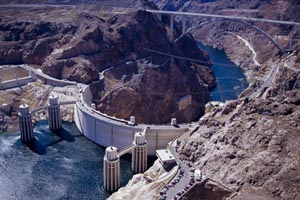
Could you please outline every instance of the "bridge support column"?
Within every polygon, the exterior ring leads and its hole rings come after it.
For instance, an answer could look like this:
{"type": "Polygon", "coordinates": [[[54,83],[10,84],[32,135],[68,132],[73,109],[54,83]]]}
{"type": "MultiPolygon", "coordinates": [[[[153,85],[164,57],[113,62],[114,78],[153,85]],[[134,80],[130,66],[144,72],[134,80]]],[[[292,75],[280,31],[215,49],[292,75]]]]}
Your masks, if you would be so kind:
{"type": "Polygon", "coordinates": [[[31,113],[29,111],[29,106],[25,104],[24,104],[20,106],[19,107],[19,111],[18,116],[19,114],[19,124],[21,140],[22,142],[26,143],[30,142],[34,140],[33,132],[32,117],[31,113]]]}
{"type": "Polygon", "coordinates": [[[174,39],[173,40],[174,36],[174,15],[170,15],[170,42],[172,43],[174,39]]]}
{"type": "Polygon", "coordinates": [[[53,95],[49,97],[48,102],[49,100],[48,107],[48,119],[49,129],[53,131],[57,131],[61,129],[60,109],[60,105],[58,103],[58,97],[53,95]]]}
{"type": "Polygon", "coordinates": [[[133,149],[132,156],[132,167],[133,173],[142,173],[146,171],[147,169],[147,142],[145,136],[145,134],[141,132],[139,132],[135,134],[134,140],[135,148],[133,149]]]}
{"type": "Polygon", "coordinates": [[[112,146],[110,146],[106,148],[104,159],[103,167],[104,188],[106,191],[113,192],[119,189],[120,187],[120,161],[119,157],[117,153],[117,148],[112,146]]]}
{"type": "Polygon", "coordinates": [[[186,31],[186,20],[184,16],[182,19],[182,33],[183,35],[186,31]]]}
{"type": "Polygon", "coordinates": [[[158,13],[157,16],[159,20],[160,21],[161,21],[161,17],[162,18],[160,13],[158,13]]]}

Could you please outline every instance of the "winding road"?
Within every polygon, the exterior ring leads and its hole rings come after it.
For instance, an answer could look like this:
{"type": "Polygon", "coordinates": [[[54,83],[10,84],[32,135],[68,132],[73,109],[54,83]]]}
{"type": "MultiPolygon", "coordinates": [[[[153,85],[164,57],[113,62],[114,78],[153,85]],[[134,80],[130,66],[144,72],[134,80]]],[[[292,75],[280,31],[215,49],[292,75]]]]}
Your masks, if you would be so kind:
{"type": "Polygon", "coordinates": [[[257,54],[253,47],[247,40],[236,34],[231,32],[225,32],[231,35],[236,36],[239,40],[244,41],[242,42],[246,45],[244,46],[247,46],[252,53],[253,55],[253,61],[256,66],[261,66],[261,65],[257,60],[257,54]]]}

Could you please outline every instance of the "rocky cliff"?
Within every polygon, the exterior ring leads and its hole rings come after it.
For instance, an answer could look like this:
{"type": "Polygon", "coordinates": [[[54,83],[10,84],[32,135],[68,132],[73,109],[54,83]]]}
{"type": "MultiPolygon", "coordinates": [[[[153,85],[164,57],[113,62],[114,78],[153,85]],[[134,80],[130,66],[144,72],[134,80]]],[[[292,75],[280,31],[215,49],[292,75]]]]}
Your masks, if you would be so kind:
{"type": "MultiPolygon", "coordinates": [[[[251,99],[241,98],[234,101],[226,102],[225,106],[215,108],[202,117],[193,132],[187,133],[189,137],[182,140],[178,150],[182,160],[190,161],[197,167],[201,168],[203,175],[237,192],[237,196],[230,199],[242,200],[259,199],[265,200],[272,199],[300,199],[299,183],[300,179],[300,152],[298,147],[300,128],[300,103],[300,83],[299,36],[293,27],[257,24],[278,40],[283,47],[292,51],[289,55],[280,56],[276,48],[263,38],[239,25],[224,22],[200,29],[195,35],[203,42],[220,48],[224,48],[231,58],[243,67],[245,71],[255,84],[252,86],[259,86],[275,63],[279,67],[272,85],[260,97],[251,99]],[[261,66],[256,66],[253,60],[253,53],[246,44],[244,40],[254,48],[261,66]],[[295,39],[289,48],[289,44],[292,34],[295,39]],[[232,32],[228,34],[223,32],[232,32]]],[[[204,1],[156,1],[158,6],[182,11],[227,13],[258,17],[297,21],[299,13],[295,11],[299,5],[299,1],[225,1],[221,0],[211,1],[204,1]]],[[[185,199],[202,200],[217,199],[226,199],[227,195],[218,187],[205,184],[195,188],[182,198],[185,199]]]]}
{"type": "Polygon", "coordinates": [[[183,141],[179,150],[182,159],[191,161],[201,168],[204,174],[212,179],[220,181],[227,186],[240,192],[236,199],[300,199],[298,187],[300,163],[299,152],[297,145],[299,138],[299,113],[300,109],[299,102],[299,90],[287,91],[285,95],[279,95],[265,100],[255,99],[248,102],[243,102],[239,101],[229,104],[223,109],[217,110],[203,118],[200,122],[198,131],[191,135],[187,140],[183,141]]]}

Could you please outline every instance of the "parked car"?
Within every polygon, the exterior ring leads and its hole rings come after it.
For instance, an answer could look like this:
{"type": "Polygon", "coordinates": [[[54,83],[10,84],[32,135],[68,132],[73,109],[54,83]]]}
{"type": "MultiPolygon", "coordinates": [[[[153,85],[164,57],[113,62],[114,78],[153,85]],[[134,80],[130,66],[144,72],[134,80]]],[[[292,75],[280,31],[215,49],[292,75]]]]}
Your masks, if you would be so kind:
{"type": "Polygon", "coordinates": [[[183,189],[186,191],[190,190],[189,189],[189,187],[187,186],[183,189]]]}
{"type": "Polygon", "coordinates": [[[177,195],[175,195],[173,199],[174,200],[180,199],[179,198],[179,196],[177,195]]]}

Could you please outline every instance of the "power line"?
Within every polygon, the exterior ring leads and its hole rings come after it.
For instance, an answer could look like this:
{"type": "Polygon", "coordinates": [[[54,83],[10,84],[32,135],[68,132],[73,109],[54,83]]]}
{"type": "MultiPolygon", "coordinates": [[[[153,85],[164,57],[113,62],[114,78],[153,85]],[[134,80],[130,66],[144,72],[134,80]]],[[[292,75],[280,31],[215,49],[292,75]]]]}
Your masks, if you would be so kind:
{"type": "Polygon", "coordinates": [[[196,62],[204,64],[212,65],[229,66],[235,66],[233,67],[237,66],[233,64],[228,64],[213,62],[209,62],[202,60],[195,59],[179,56],[175,55],[162,52],[147,48],[145,48],[143,49],[154,53],[156,53],[162,55],[171,57],[189,61],[196,62]]]}
{"type": "MultiPolygon", "coordinates": [[[[185,92],[187,93],[183,92],[174,92],[171,94],[176,95],[200,95],[204,93],[206,92],[185,92]]],[[[146,94],[153,95],[161,96],[165,96],[169,95],[165,92],[151,92],[146,94]]],[[[238,89],[235,90],[235,89],[224,90],[220,88],[218,88],[221,93],[235,93],[238,89]]]]}

